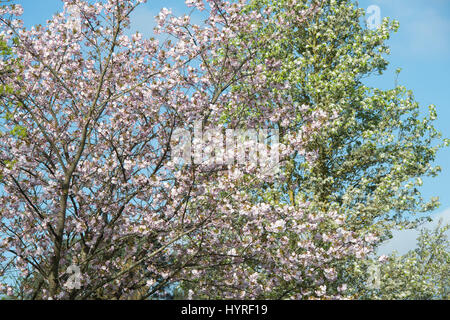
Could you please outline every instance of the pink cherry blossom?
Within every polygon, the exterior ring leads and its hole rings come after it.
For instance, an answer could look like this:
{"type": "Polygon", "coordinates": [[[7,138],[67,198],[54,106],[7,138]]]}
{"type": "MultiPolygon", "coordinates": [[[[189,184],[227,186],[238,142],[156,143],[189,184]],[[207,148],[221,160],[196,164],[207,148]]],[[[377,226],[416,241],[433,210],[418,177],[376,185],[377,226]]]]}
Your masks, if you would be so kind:
{"type": "MultiPolygon", "coordinates": [[[[323,212],[298,199],[293,203],[257,194],[258,187],[283,181],[283,174],[268,176],[258,165],[199,163],[179,165],[171,158],[171,138],[176,127],[191,130],[199,120],[204,130],[215,129],[225,116],[228,128],[245,127],[237,115],[245,108],[255,111],[251,125],[275,127],[278,121],[289,128],[295,106],[289,92],[290,83],[278,82],[267,75],[282,68],[284,61],[260,57],[261,48],[283,36],[282,32],[261,39],[255,31],[270,18],[272,11],[244,10],[247,1],[186,0],[187,5],[208,12],[205,25],[194,25],[187,16],[175,17],[167,8],[158,13],[156,32],[169,36],[167,41],[126,34],[132,12],[142,1],[131,0],[94,2],[79,0],[65,0],[66,5],[76,6],[80,10],[81,30],[74,29],[64,12],[55,14],[46,25],[24,28],[22,22],[7,15],[21,13],[21,9],[1,9],[0,28],[8,43],[18,39],[12,49],[22,66],[12,74],[0,74],[0,80],[11,85],[14,93],[1,97],[2,106],[10,106],[0,136],[0,240],[0,263],[21,276],[31,275],[22,284],[23,298],[62,299],[119,298],[158,298],[176,283],[191,284],[189,297],[266,298],[283,291],[281,298],[340,297],[336,289],[337,271],[331,266],[348,257],[363,257],[370,253],[374,235],[363,237],[345,227],[343,217],[336,212],[323,212]],[[66,271],[71,264],[80,267],[80,288],[68,288],[66,271]],[[15,127],[25,128],[25,134],[14,134],[15,127]]],[[[318,152],[307,148],[309,139],[333,116],[322,110],[311,110],[305,105],[299,107],[307,124],[296,132],[285,132],[280,141],[280,166],[286,166],[287,160],[297,154],[314,163],[318,152]]],[[[314,8],[277,22],[280,30],[288,23],[300,26],[315,12],[314,8]]],[[[12,295],[11,287],[2,286],[1,292],[12,295]]],[[[296,0],[286,5],[296,13],[296,0]]]]}

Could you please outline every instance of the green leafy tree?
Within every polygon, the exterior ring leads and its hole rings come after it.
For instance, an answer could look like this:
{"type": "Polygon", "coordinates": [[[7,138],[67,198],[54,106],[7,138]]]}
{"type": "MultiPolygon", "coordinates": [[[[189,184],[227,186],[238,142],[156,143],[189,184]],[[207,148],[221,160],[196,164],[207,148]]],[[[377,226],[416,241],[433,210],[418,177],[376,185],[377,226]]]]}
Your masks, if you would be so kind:
{"type": "Polygon", "coordinates": [[[395,250],[389,257],[381,257],[377,260],[370,261],[362,268],[355,269],[355,275],[358,274],[360,279],[370,279],[370,268],[366,268],[369,265],[375,266],[379,277],[377,286],[369,285],[366,280],[354,285],[353,290],[358,291],[358,297],[365,299],[380,299],[389,300],[394,299],[423,300],[429,300],[433,299],[448,300],[450,297],[450,280],[448,275],[450,274],[450,243],[448,239],[448,234],[450,229],[450,225],[442,225],[442,221],[433,229],[421,229],[420,234],[417,239],[417,247],[400,256],[395,250]]]}
{"type": "MultiPolygon", "coordinates": [[[[0,98],[16,93],[13,88],[10,75],[15,74],[20,74],[22,67],[19,60],[12,54],[11,46],[14,46],[18,41],[17,37],[13,37],[9,43],[4,39],[6,38],[0,36],[0,59],[1,63],[0,74],[0,98]]],[[[10,119],[16,109],[16,105],[12,103],[7,103],[0,106],[0,111],[3,117],[7,119],[10,119]]],[[[5,134],[10,134],[17,137],[26,137],[26,129],[22,126],[16,125],[8,132],[5,134]]],[[[8,7],[11,7],[9,0],[4,1],[0,1],[0,9],[8,7]]],[[[17,76],[17,80],[20,80],[20,76],[17,76]]],[[[3,134],[1,130],[0,134],[3,134]]]]}
{"type": "MultiPolygon", "coordinates": [[[[347,214],[347,223],[359,229],[374,225],[388,224],[392,221],[409,225],[412,214],[431,211],[438,206],[437,198],[427,202],[421,197],[418,189],[422,184],[421,176],[435,176],[441,168],[431,166],[437,151],[442,145],[441,136],[432,125],[437,116],[435,106],[429,106],[429,115],[421,117],[419,106],[412,93],[400,85],[388,91],[366,86],[363,79],[374,74],[384,72],[388,64],[384,56],[390,52],[385,42],[398,27],[398,22],[385,19],[377,30],[369,30],[361,24],[365,12],[352,1],[327,0],[320,2],[319,14],[309,21],[306,28],[287,30],[284,42],[271,44],[261,56],[291,61],[291,68],[268,73],[267,77],[276,77],[297,84],[290,89],[297,98],[297,106],[304,104],[335,114],[335,119],[322,128],[313,140],[308,142],[314,161],[305,161],[305,156],[291,159],[292,165],[288,180],[281,190],[283,195],[294,195],[288,199],[294,203],[296,198],[312,200],[318,208],[344,210],[347,214]]],[[[283,10],[284,1],[255,0],[254,5],[262,8],[271,6],[273,11],[283,10]]],[[[295,127],[281,128],[285,131],[297,131],[309,123],[299,117],[295,127]]],[[[265,30],[275,32],[269,23],[265,30]]],[[[310,7],[309,1],[303,1],[305,8],[310,7]]]]}

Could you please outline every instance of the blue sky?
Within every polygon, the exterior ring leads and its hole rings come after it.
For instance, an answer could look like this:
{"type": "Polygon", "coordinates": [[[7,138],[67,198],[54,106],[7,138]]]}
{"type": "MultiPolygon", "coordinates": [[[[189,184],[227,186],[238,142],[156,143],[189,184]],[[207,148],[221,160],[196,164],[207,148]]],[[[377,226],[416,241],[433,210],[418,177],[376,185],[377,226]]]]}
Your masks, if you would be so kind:
{"type": "MultiPolygon", "coordinates": [[[[395,81],[395,71],[398,67],[403,69],[397,81],[412,91],[425,112],[430,104],[436,105],[438,113],[437,128],[442,132],[444,137],[450,138],[450,0],[359,0],[359,6],[365,9],[372,5],[377,5],[380,9],[381,17],[389,17],[397,19],[400,23],[400,29],[388,42],[391,48],[390,66],[385,74],[369,80],[368,84],[384,89],[393,88],[395,81]]],[[[447,148],[439,152],[436,163],[440,165],[443,170],[437,178],[429,179],[424,179],[423,193],[426,199],[438,195],[442,206],[433,213],[436,221],[440,216],[450,223],[450,149],[447,148]]],[[[162,7],[171,8],[175,14],[181,14],[189,12],[183,0],[149,0],[147,4],[140,7],[132,17],[132,28],[141,32],[147,36],[151,35],[154,24],[154,17],[162,7]]],[[[56,12],[62,9],[62,2],[58,0],[14,0],[25,8],[23,18],[26,25],[43,24],[56,12]]],[[[393,240],[382,247],[380,252],[384,253],[395,249],[402,253],[414,246],[414,240],[417,235],[417,231],[396,232],[393,240]]]]}

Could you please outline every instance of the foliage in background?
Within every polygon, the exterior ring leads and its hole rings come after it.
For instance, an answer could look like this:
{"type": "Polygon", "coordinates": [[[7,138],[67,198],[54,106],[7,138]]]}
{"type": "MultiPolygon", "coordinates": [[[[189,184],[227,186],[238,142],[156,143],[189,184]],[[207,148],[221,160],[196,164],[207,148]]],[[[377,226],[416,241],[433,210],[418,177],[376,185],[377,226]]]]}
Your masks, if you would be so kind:
{"type": "Polygon", "coordinates": [[[371,279],[370,272],[378,272],[379,279],[376,281],[378,285],[372,287],[366,282],[353,283],[353,287],[351,289],[355,295],[362,299],[405,300],[428,300],[435,299],[446,300],[450,299],[450,242],[448,237],[450,228],[450,225],[441,225],[442,220],[434,229],[421,229],[420,234],[417,239],[417,247],[402,255],[398,255],[395,251],[388,256],[382,256],[377,259],[367,261],[364,265],[360,265],[354,269],[355,274],[362,279],[371,279]]]}

